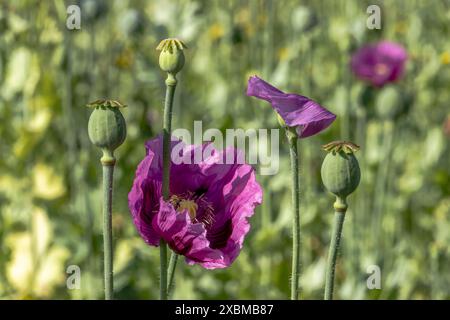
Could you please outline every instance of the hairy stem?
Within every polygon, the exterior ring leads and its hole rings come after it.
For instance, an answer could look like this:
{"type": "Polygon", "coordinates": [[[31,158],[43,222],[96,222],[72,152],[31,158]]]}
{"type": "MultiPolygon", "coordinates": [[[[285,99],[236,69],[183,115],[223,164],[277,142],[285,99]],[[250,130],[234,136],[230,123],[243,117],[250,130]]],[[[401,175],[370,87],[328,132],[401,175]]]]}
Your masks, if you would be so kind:
{"type": "Polygon", "coordinates": [[[326,278],[324,298],[326,300],[332,300],[333,298],[335,273],[337,257],[341,239],[342,231],[345,215],[347,208],[346,204],[345,199],[337,198],[334,205],[335,211],[335,215],[331,240],[329,250],[327,263],[326,278]]]}
{"type": "Polygon", "coordinates": [[[174,284],[174,278],[176,266],[177,266],[178,256],[179,255],[174,252],[172,252],[171,257],[169,262],[168,271],[168,283],[167,288],[168,292],[168,296],[171,296],[174,284]]]}
{"type": "MultiPolygon", "coordinates": [[[[168,74],[168,78],[166,80],[166,95],[164,107],[163,134],[163,173],[162,192],[164,200],[168,200],[170,196],[170,154],[171,132],[173,98],[177,82],[175,77],[171,74],[168,74]]],[[[167,300],[168,296],[167,275],[167,245],[163,239],[160,240],[160,300],[167,300]]]]}
{"type": "Polygon", "coordinates": [[[292,194],[293,222],[293,229],[292,261],[291,288],[291,300],[296,300],[299,298],[300,290],[299,280],[300,276],[300,205],[299,201],[300,191],[299,175],[298,160],[298,156],[297,137],[292,132],[288,132],[288,138],[290,149],[291,172],[292,194]]]}
{"type": "Polygon", "coordinates": [[[387,191],[392,165],[392,154],[395,144],[395,127],[393,122],[389,120],[384,123],[383,140],[384,156],[378,167],[377,171],[374,198],[373,211],[372,216],[375,220],[373,224],[373,243],[372,243],[377,259],[378,259],[380,252],[378,242],[381,235],[381,239],[386,240],[386,236],[382,236],[382,230],[383,215],[385,211],[387,191]]]}
{"type": "Polygon", "coordinates": [[[103,167],[103,225],[104,251],[104,278],[105,300],[113,300],[113,255],[112,232],[112,201],[114,163],[104,163],[102,167],[103,167]]]}
{"type": "Polygon", "coordinates": [[[167,300],[168,296],[167,291],[167,246],[166,242],[162,239],[160,241],[160,300],[167,300]]]}

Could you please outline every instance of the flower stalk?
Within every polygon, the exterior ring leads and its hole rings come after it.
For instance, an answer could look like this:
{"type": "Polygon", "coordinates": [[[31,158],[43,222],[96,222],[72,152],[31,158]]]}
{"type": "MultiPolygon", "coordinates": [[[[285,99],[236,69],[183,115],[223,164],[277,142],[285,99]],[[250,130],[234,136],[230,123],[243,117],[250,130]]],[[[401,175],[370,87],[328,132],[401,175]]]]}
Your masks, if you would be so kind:
{"type": "Polygon", "coordinates": [[[174,277],[176,266],[177,266],[178,256],[175,252],[172,252],[171,257],[169,262],[168,271],[168,282],[167,286],[168,294],[169,298],[171,296],[174,285],[174,277]]]}
{"type": "MultiPolygon", "coordinates": [[[[183,68],[185,60],[183,50],[187,47],[184,43],[177,39],[165,39],[158,45],[157,50],[161,51],[159,59],[160,68],[167,73],[167,78],[165,82],[166,86],[166,94],[164,106],[163,131],[163,170],[162,193],[164,201],[168,201],[170,197],[170,150],[171,136],[172,116],[173,102],[175,90],[177,83],[176,74],[183,68]]],[[[162,238],[160,241],[160,300],[168,300],[168,284],[167,279],[168,275],[167,262],[167,244],[162,238]]],[[[172,263],[172,268],[171,275],[172,281],[176,263],[172,263]]]]}
{"type": "Polygon", "coordinates": [[[290,150],[291,178],[293,218],[293,227],[292,231],[293,235],[291,276],[291,300],[298,300],[300,292],[300,286],[299,282],[300,276],[300,205],[299,201],[300,193],[299,167],[298,166],[299,159],[298,154],[298,147],[297,143],[298,139],[296,133],[287,128],[286,132],[290,150]]]}
{"type": "Polygon", "coordinates": [[[115,100],[98,100],[86,105],[94,109],[90,116],[88,126],[88,132],[91,142],[102,150],[101,162],[103,171],[103,227],[104,261],[104,284],[105,300],[112,300],[114,291],[113,276],[113,252],[112,229],[113,180],[114,167],[116,162],[114,154],[114,150],[122,144],[126,137],[126,124],[122,114],[119,109],[126,106],[115,100]]]}
{"type": "Polygon", "coordinates": [[[339,251],[344,220],[348,206],[346,200],[348,195],[355,191],[360,181],[360,171],[359,164],[354,154],[360,147],[350,142],[340,141],[336,141],[323,146],[323,149],[328,152],[322,164],[321,173],[323,183],[327,190],[336,196],[336,200],[333,206],[335,213],[334,221],[327,262],[324,300],[332,300],[334,291],[334,283],[337,258],[339,251]]]}
{"type": "MultiPolygon", "coordinates": [[[[171,129],[172,117],[173,99],[177,81],[174,75],[169,73],[166,82],[166,95],[164,107],[163,140],[163,177],[162,192],[164,200],[169,200],[170,194],[170,151],[171,129]]],[[[168,290],[167,277],[168,273],[167,268],[167,244],[162,238],[160,241],[160,300],[167,300],[168,296],[168,290]]]]}
{"type": "Polygon", "coordinates": [[[333,298],[335,273],[337,257],[339,249],[345,215],[347,209],[347,205],[345,203],[345,199],[339,198],[341,197],[336,197],[336,201],[334,205],[335,215],[331,240],[329,250],[327,263],[325,287],[324,300],[332,300],[333,298]]]}
{"type": "Polygon", "coordinates": [[[104,251],[104,272],[105,294],[105,300],[113,300],[113,255],[112,232],[112,203],[113,181],[114,164],[103,164],[103,203],[103,229],[104,251]]]}

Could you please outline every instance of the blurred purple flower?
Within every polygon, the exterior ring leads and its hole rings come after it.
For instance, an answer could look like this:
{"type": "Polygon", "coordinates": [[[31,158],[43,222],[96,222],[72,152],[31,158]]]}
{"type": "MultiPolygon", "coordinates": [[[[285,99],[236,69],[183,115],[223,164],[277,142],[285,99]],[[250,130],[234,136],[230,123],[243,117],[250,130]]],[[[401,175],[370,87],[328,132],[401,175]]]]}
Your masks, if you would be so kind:
{"type": "Polygon", "coordinates": [[[445,121],[443,126],[444,134],[448,137],[450,137],[450,115],[448,115],[445,121]]]}
{"type": "Polygon", "coordinates": [[[179,140],[172,141],[171,150],[176,146],[182,159],[190,159],[192,164],[182,164],[171,163],[170,200],[164,201],[161,195],[162,179],[162,136],[146,142],[147,153],[137,169],[133,186],[128,196],[129,206],[135,226],[146,243],[152,246],[158,246],[161,238],[165,240],[171,249],[184,256],[189,264],[199,264],[208,269],[229,267],[241,251],[244,239],[250,228],[248,218],[253,215],[255,207],[262,203],[262,190],[255,178],[254,168],[247,164],[237,164],[238,152],[231,148],[220,151],[215,150],[210,142],[201,146],[185,145],[179,140]],[[200,151],[210,155],[195,165],[194,155],[200,151]],[[231,151],[233,154],[234,164],[224,164],[231,151]]]}
{"type": "Polygon", "coordinates": [[[356,76],[362,80],[370,82],[374,86],[379,87],[383,86],[387,83],[396,81],[402,76],[407,58],[406,50],[400,45],[396,43],[387,41],[382,41],[377,43],[364,46],[354,53],[351,59],[351,69],[356,76]]]}
{"type": "Polygon", "coordinates": [[[305,138],[319,133],[325,129],[335,120],[336,116],[320,105],[316,102],[306,97],[295,94],[285,93],[256,76],[253,76],[248,80],[247,95],[268,101],[281,117],[288,127],[295,127],[297,133],[300,138],[305,138]]]}

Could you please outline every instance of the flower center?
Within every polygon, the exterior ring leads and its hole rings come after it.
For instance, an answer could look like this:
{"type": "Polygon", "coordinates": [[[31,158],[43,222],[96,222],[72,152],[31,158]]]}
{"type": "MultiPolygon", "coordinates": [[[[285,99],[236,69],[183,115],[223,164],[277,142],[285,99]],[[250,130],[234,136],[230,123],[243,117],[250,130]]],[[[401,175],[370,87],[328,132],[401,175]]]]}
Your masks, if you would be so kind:
{"type": "Polygon", "coordinates": [[[378,75],[384,75],[388,73],[389,69],[387,65],[383,63],[379,63],[375,65],[375,73],[378,75]]]}
{"type": "Polygon", "coordinates": [[[182,212],[185,210],[187,210],[192,221],[193,220],[195,219],[197,214],[198,206],[193,200],[188,200],[182,199],[179,203],[178,205],[177,212],[182,212]]]}
{"type": "Polygon", "coordinates": [[[179,213],[187,211],[193,223],[201,223],[207,228],[213,224],[214,220],[214,210],[212,205],[206,198],[203,194],[190,192],[180,195],[174,195],[170,197],[170,202],[179,213]]]}

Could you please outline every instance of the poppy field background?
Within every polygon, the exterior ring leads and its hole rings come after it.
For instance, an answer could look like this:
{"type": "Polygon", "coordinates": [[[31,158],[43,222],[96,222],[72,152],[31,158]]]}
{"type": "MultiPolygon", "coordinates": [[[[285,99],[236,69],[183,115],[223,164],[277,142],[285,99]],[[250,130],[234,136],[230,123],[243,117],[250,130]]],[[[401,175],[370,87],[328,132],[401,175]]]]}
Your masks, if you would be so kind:
{"type": "MultiPolygon", "coordinates": [[[[165,74],[159,69],[156,47],[161,39],[177,36],[187,44],[186,59],[175,95],[173,128],[192,129],[194,120],[203,120],[203,128],[278,129],[277,119],[268,104],[245,96],[248,77],[257,74],[286,92],[293,92],[310,97],[337,115],[336,121],[321,134],[299,142],[301,177],[302,253],[302,297],[321,300],[323,294],[325,264],[331,229],[333,197],[323,189],[320,177],[320,165],[325,155],[321,145],[334,140],[351,140],[362,147],[356,155],[360,162],[362,178],[360,187],[350,196],[342,249],[336,275],[336,299],[450,299],[450,42],[450,3],[446,1],[262,1],[188,1],[162,0],[108,1],[104,0],[60,1],[17,0],[0,2],[0,299],[102,299],[101,173],[100,152],[89,143],[87,132],[89,112],[86,103],[104,97],[120,100],[129,106],[123,110],[128,130],[127,140],[117,151],[113,215],[115,258],[115,298],[120,299],[158,299],[159,251],[146,245],[135,230],[127,203],[136,167],[145,154],[144,142],[161,132],[165,74]],[[408,54],[404,76],[395,83],[371,91],[351,73],[349,66],[352,53],[365,44],[382,39],[403,44],[408,54]],[[80,4],[82,15],[81,30],[67,30],[66,9],[69,4],[80,4]],[[381,30],[368,30],[366,7],[376,3],[381,7],[382,26],[381,30]],[[75,264],[81,269],[81,289],[69,291],[66,286],[66,268],[75,264]],[[381,271],[381,289],[367,289],[368,267],[378,265],[381,271]]],[[[176,273],[174,299],[288,299],[291,256],[291,219],[288,148],[280,131],[280,171],[274,176],[256,176],[264,191],[263,202],[250,220],[252,227],[240,255],[230,268],[210,271],[180,261],[176,273]]]]}

